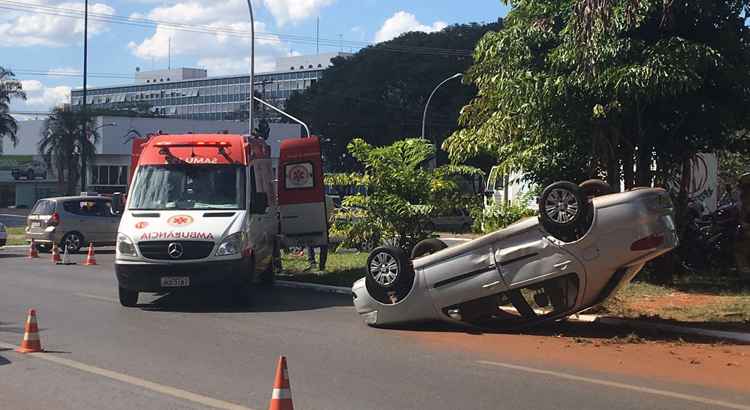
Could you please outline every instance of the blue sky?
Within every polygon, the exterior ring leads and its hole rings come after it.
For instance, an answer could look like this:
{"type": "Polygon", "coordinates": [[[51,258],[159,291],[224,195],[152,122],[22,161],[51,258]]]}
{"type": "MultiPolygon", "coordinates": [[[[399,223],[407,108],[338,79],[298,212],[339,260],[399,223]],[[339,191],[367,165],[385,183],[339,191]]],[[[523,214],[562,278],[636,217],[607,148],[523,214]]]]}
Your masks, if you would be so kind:
{"type": "MultiPolygon", "coordinates": [[[[246,0],[89,0],[90,21],[89,26],[89,86],[130,83],[136,68],[167,68],[170,38],[172,42],[172,66],[206,67],[211,75],[242,73],[248,71],[249,40],[240,34],[248,31],[246,0]],[[240,31],[239,35],[226,35],[226,30],[240,31]],[[169,22],[184,25],[179,30],[169,22]]],[[[407,31],[434,31],[455,23],[495,21],[509,10],[500,0],[411,0],[253,0],[258,31],[263,33],[256,44],[256,65],[260,71],[273,70],[275,57],[315,53],[316,18],[320,19],[321,52],[339,51],[341,43],[345,52],[365,44],[389,39],[407,31]]],[[[81,87],[82,49],[82,0],[0,0],[0,65],[15,70],[29,96],[27,102],[14,102],[11,107],[17,111],[44,111],[67,98],[70,88],[81,87]]]]}

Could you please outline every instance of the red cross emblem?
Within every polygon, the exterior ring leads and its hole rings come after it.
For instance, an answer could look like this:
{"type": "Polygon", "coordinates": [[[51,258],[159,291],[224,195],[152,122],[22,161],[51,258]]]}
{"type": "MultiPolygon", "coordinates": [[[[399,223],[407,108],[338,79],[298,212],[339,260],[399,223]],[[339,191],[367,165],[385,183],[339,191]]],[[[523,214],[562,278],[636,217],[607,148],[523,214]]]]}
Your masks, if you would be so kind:
{"type": "Polygon", "coordinates": [[[295,185],[305,185],[309,177],[308,171],[305,167],[301,166],[297,166],[292,169],[290,173],[290,178],[295,185]]]}
{"type": "Polygon", "coordinates": [[[177,215],[168,219],[167,223],[173,226],[182,226],[191,224],[193,222],[193,218],[191,216],[185,215],[177,215]]]}

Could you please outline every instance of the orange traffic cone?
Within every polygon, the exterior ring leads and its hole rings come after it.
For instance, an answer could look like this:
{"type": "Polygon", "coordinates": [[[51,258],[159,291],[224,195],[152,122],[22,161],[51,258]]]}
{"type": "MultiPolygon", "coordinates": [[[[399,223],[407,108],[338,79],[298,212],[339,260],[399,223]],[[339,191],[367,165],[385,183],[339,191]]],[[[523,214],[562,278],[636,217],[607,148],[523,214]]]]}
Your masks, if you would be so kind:
{"type": "Polygon", "coordinates": [[[31,309],[30,308],[25,326],[25,330],[22,342],[20,346],[16,351],[22,353],[26,353],[43,352],[39,335],[35,309],[31,309]]]}
{"type": "Polygon", "coordinates": [[[52,262],[56,264],[61,264],[62,260],[60,255],[59,250],[57,243],[53,243],[52,248],[52,262]]]}
{"type": "Polygon", "coordinates": [[[273,389],[271,403],[270,401],[269,410],[293,410],[293,405],[286,360],[285,356],[281,356],[278,362],[273,389]]]}
{"type": "Polygon", "coordinates": [[[94,249],[93,242],[90,242],[87,257],[84,263],[84,265],[88,266],[97,265],[97,263],[94,254],[94,249]]]}
{"type": "Polygon", "coordinates": [[[30,243],[30,246],[28,252],[28,258],[39,258],[39,255],[36,246],[35,241],[32,239],[30,243]]]}

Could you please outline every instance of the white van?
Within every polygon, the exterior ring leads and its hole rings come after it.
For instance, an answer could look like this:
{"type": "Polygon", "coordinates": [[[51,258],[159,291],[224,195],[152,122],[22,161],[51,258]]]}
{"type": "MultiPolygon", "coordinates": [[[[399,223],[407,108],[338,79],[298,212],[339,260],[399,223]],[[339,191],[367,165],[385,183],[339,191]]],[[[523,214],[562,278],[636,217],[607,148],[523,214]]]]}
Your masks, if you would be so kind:
{"type": "Polygon", "coordinates": [[[217,283],[231,285],[240,301],[247,301],[249,289],[253,283],[270,284],[273,280],[273,260],[283,238],[304,245],[318,245],[328,243],[322,169],[319,140],[315,137],[282,142],[277,176],[273,174],[269,145],[264,140],[240,135],[216,134],[189,134],[185,135],[159,135],[138,144],[133,153],[138,165],[134,173],[118,230],[115,266],[121,305],[131,307],[137,304],[139,292],[159,292],[172,289],[198,287],[217,283]]]}

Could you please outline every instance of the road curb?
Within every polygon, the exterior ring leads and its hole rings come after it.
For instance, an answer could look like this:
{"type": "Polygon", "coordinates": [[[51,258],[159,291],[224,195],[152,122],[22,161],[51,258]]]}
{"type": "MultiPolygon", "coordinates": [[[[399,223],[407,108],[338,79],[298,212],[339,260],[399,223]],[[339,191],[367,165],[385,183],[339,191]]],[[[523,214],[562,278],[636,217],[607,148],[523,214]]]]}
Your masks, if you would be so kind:
{"type": "Polygon", "coordinates": [[[591,321],[588,317],[582,321],[598,323],[613,326],[627,326],[639,330],[656,330],[680,334],[709,337],[750,344],[750,333],[746,333],[729,331],[722,331],[699,328],[679,326],[660,323],[651,323],[638,320],[607,317],[592,315],[580,315],[583,316],[597,316],[591,321]]]}
{"type": "Polygon", "coordinates": [[[302,282],[286,281],[280,281],[275,281],[276,286],[290,288],[306,289],[313,290],[321,292],[348,295],[352,294],[351,288],[336,286],[325,285],[302,282]]]}

